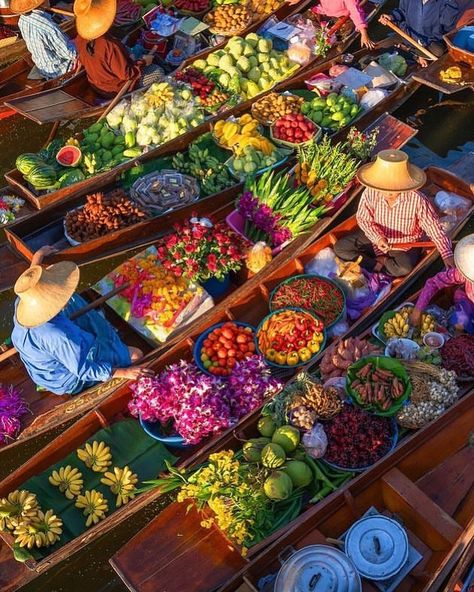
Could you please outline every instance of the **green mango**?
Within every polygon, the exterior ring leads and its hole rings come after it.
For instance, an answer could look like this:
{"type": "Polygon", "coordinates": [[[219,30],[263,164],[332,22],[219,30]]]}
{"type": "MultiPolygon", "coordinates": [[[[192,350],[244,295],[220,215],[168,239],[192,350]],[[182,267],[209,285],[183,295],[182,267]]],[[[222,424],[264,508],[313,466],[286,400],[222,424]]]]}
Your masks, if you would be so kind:
{"type": "Polygon", "coordinates": [[[112,132],[108,132],[101,136],[100,141],[102,147],[106,149],[110,148],[114,143],[115,137],[113,133],[112,132]]]}
{"type": "Polygon", "coordinates": [[[90,126],[86,132],[93,133],[99,133],[103,127],[103,126],[102,122],[96,122],[96,123],[90,126]]]}
{"type": "Polygon", "coordinates": [[[125,137],[124,142],[126,148],[133,148],[136,144],[136,138],[134,132],[130,132],[132,131],[126,133],[125,137]]]}
{"type": "Polygon", "coordinates": [[[122,153],[124,149],[123,145],[117,145],[113,147],[111,151],[112,155],[115,156],[121,154],[123,154],[122,153]]]}
{"type": "Polygon", "coordinates": [[[106,163],[110,162],[112,160],[113,156],[113,155],[112,151],[108,150],[107,150],[103,152],[102,159],[105,164],[106,163]]]}
{"type": "Polygon", "coordinates": [[[135,158],[141,155],[142,150],[138,147],[134,147],[136,148],[129,148],[127,149],[123,152],[123,156],[127,158],[135,158]]]}
{"type": "Polygon", "coordinates": [[[85,141],[90,144],[94,144],[98,141],[99,137],[99,134],[97,133],[86,133],[84,137],[85,141]]]}

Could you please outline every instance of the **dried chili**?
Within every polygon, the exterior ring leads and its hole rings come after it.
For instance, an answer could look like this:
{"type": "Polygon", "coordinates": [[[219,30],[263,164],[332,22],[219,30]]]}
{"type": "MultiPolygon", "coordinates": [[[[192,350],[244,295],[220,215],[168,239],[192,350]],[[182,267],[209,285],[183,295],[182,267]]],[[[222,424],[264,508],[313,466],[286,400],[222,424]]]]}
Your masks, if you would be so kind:
{"type": "Polygon", "coordinates": [[[327,326],[335,322],[344,310],[344,296],[342,290],[332,282],[323,278],[307,276],[291,279],[280,285],[275,291],[272,301],[273,308],[298,307],[310,310],[316,314],[323,322],[327,326]]]}
{"type": "Polygon", "coordinates": [[[470,335],[459,335],[448,340],[441,350],[442,364],[446,369],[454,371],[459,376],[474,376],[474,336],[470,335]]]}

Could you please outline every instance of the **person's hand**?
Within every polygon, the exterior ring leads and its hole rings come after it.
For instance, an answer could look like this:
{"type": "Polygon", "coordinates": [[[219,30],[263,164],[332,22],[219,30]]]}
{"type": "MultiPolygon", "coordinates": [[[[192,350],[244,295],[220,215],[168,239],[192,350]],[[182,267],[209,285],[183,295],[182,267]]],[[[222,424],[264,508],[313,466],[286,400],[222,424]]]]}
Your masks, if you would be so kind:
{"type": "Polygon", "coordinates": [[[385,26],[387,26],[389,22],[392,22],[393,20],[392,16],[388,14],[382,14],[379,18],[379,23],[385,26]]]}
{"type": "Polygon", "coordinates": [[[419,56],[417,59],[417,61],[422,68],[426,68],[428,65],[428,61],[423,57],[419,56]]]}
{"type": "Polygon", "coordinates": [[[366,47],[367,49],[371,49],[375,47],[375,43],[371,40],[369,36],[366,28],[362,28],[360,32],[360,39],[361,47],[366,47]]]}
{"type": "Polygon", "coordinates": [[[299,0],[286,0],[286,3],[291,6],[298,4],[301,1],[299,0]]]}
{"type": "Polygon", "coordinates": [[[140,366],[133,366],[126,368],[118,368],[114,371],[113,376],[115,378],[120,378],[128,380],[137,380],[143,377],[152,377],[154,374],[153,370],[149,368],[140,366]]]}
{"type": "Polygon", "coordinates": [[[152,64],[154,57],[153,55],[148,54],[146,55],[145,55],[141,58],[147,67],[148,66],[152,64]]]}
{"type": "Polygon", "coordinates": [[[40,265],[44,259],[44,258],[57,252],[59,250],[52,246],[48,245],[44,245],[44,246],[37,250],[34,254],[31,261],[31,265],[40,265]]]}
{"type": "Polygon", "coordinates": [[[382,238],[376,243],[376,246],[384,253],[388,253],[390,250],[390,246],[386,239],[382,238]]]}
{"type": "Polygon", "coordinates": [[[454,257],[452,256],[445,258],[444,261],[445,266],[448,270],[450,268],[454,268],[455,266],[455,264],[454,257]]]}
{"type": "Polygon", "coordinates": [[[410,319],[411,324],[414,328],[419,326],[421,321],[422,311],[414,307],[414,308],[411,314],[410,319]]]}

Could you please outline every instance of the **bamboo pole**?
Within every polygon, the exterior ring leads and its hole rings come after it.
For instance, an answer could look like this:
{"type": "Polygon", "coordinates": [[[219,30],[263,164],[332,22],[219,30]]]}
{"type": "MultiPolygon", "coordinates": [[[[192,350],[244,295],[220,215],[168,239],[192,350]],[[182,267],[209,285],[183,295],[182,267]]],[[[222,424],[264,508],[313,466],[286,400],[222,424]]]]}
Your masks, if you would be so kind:
{"type": "Polygon", "coordinates": [[[421,52],[429,59],[435,61],[438,59],[433,53],[419,43],[409,35],[391,21],[387,21],[383,23],[390,28],[400,36],[406,40],[410,43],[417,49],[421,52]]]}

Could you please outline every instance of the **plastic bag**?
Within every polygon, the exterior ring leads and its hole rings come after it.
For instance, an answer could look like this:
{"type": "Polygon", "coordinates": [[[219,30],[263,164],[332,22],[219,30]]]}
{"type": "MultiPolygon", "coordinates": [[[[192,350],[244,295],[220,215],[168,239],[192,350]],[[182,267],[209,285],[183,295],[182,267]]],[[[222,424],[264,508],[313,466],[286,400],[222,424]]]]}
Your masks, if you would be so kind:
{"type": "Polygon", "coordinates": [[[318,93],[320,96],[324,97],[333,92],[337,92],[341,89],[341,85],[323,73],[318,73],[309,79],[304,81],[308,89],[318,93]]]}
{"type": "Polygon", "coordinates": [[[329,277],[337,273],[338,266],[337,266],[335,253],[329,246],[319,252],[305,267],[305,273],[313,273],[325,277],[329,277]]]}
{"type": "Polygon", "coordinates": [[[438,210],[450,216],[454,216],[457,218],[464,215],[467,210],[471,207],[471,201],[454,193],[445,191],[440,191],[435,195],[434,203],[438,210]]]}
{"type": "Polygon", "coordinates": [[[290,40],[289,46],[287,51],[289,59],[293,62],[297,63],[301,65],[306,65],[310,60],[312,55],[312,51],[310,45],[304,40],[297,36],[290,40]]]}
{"type": "Polygon", "coordinates": [[[365,110],[371,109],[381,101],[388,95],[388,92],[382,89],[373,89],[375,90],[370,90],[361,98],[360,102],[360,106],[365,110]]]}
{"type": "Polygon", "coordinates": [[[309,432],[307,432],[303,435],[302,442],[307,454],[311,457],[315,459],[323,457],[326,452],[328,444],[327,436],[321,423],[316,423],[309,432]]]}
{"type": "Polygon", "coordinates": [[[253,245],[251,249],[247,253],[246,263],[247,269],[253,273],[257,273],[267,265],[272,259],[272,251],[270,247],[263,241],[259,241],[253,245]]]}

